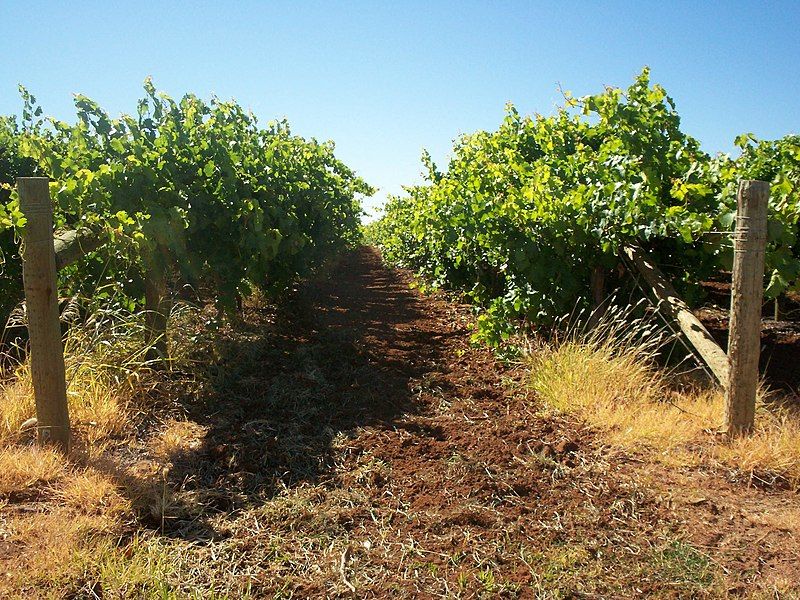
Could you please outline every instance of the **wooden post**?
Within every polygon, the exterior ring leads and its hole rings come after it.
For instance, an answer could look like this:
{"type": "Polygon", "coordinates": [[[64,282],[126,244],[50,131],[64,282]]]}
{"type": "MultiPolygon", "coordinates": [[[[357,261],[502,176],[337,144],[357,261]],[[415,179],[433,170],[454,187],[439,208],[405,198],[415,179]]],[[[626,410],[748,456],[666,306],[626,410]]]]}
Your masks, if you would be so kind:
{"type": "Polygon", "coordinates": [[[152,267],[146,270],[144,283],[145,291],[145,320],[148,350],[146,356],[147,360],[156,362],[168,359],[167,327],[168,323],[169,303],[167,296],[167,284],[164,272],[152,267]]]}
{"type": "Polygon", "coordinates": [[[605,293],[605,269],[601,266],[595,266],[591,272],[590,281],[590,285],[592,293],[593,304],[593,308],[597,310],[604,304],[606,298],[605,293]]]}
{"type": "Polygon", "coordinates": [[[731,294],[731,306],[728,354],[730,369],[730,382],[726,392],[725,425],[728,435],[733,436],[750,432],[753,427],[759,374],[758,370],[760,349],[761,317],[765,252],[767,235],[767,210],[769,195],[769,184],[763,181],[747,180],[740,182],[737,201],[737,216],[734,240],[734,261],[731,294]]]}
{"type": "Polygon", "coordinates": [[[606,310],[605,302],[606,298],[605,293],[605,269],[601,266],[595,266],[592,270],[590,276],[590,285],[592,301],[592,309],[587,322],[587,329],[594,329],[600,321],[606,310]]]}
{"type": "Polygon", "coordinates": [[[23,276],[30,343],[30,354],[32,381],[34,391],[37,417],[38,441],[44,444],[51,444],[65,452],[69,450],[70,430],[66,388],[65,366],[59,318],[55,255],[53,235],[53,209],[49,192],[49,179],[45,177],[26,177],[17,179],[20,208],[27,221],[23,232],[23,276]]]}

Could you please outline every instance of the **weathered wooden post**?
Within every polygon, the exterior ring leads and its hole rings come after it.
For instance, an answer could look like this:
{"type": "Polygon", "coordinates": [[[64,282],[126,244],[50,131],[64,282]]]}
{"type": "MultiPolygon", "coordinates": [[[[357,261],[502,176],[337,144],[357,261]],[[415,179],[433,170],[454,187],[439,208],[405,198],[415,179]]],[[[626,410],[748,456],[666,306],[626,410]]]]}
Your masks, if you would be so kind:
{"type": "Polygon", "coordinates": [[[144,269],[145,313],[145,328],[147,349],[146,358],[156,364],[165,363],[169,360],[168,351],[167,328],[171,304],[168,292],[168,253],[163,247],[159,246],[143,257],[144,269]]]}
{"type": "Polygon", "coordinates": [[[145,323],[148,348],[146,358],[150,361],[166,361],[168,357],[167,331],[169,307],[167,295],[167,283],[165,275],[157,270],[152,268],[147,270],[145,277],[145,323]]]}
{"type": "Polygon", "coordinates": [[[36,405],[38,437],[39,443],[52,445],[66,452],[69,448],[70,432],[63,347],[59,319],[53,228],[53,208],[49,192],[49,180],[45,177],[24,177],[17,179],[20,208],[27,221],[24,228],[22,253],[23,263],[23,275],[30,346],[31,373],[36,405]]]}
{"type": "Polygon", "coordinates": [[[761,313],[763,298],[763,286],[764,266],[767,232],[767,211],[769,195],[769,184],[763,181],[747,180],[740,182],[738,191],[736,229],[734,237],[734,258],[731,295],[731,308],[729,330],[728,357],[730,367],[729,381],[726,391],[725,426],[728,435],[734,436],[750,432],[754,424],[755,407],[759,376],[758,368],[760,351],[761,313]]]}

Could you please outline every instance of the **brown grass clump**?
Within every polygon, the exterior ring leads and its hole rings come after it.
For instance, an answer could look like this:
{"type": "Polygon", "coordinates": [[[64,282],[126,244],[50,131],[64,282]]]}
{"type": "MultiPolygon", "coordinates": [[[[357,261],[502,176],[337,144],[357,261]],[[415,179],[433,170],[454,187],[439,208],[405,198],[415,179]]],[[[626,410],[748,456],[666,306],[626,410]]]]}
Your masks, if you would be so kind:
{"type": "Polygon", "coordinates": [[[35,447],[11,447],[0,449],[0,497],[15,493],[20,493],[39,485],[52,483],[60,478],[65,471],[66,467],[63,456],[51,449],[35,447]]]}
{"type": "Polygon", "coordinates": [[[642,322],[629,325],[603,323],[590,334],[571,334],[564,340],[542,345],[529,352],[530,384],[541,400],[558,411],[577,414],[599,430],[610,443],[620,446],[645,451],[663,461],[689,465],[715,461],[750,474],[760,473],[786,481],[793,487],[800,487],[800,415],[778,406],[764,390],[760,395],[754,434],[732,440],[717,434],[724,410],[724,397],[721,390],[692,388],[680,391],[673,390],[666,374],[655,366],[654,357],[660,343],[653,331],[635,334],[642,322]]]}
{"type": "Polygon", "coordinates": [[[170,419],[166,422],[162,431],[150,441],[150,448],[154,456],[164,460],[171,460],[184,453],[199,449],[206,432],[204,428],[196,423],[190,421],[170,419]]]}
{"type": "MultiPolygon", "coordinates": [[[[788,480],[794,488],[800,488],[800,415],[795,411],[791,411],[776,404],[764,403],[756,414],[756,429],[752,435],[740,437],[727,444],[718,444],[715,449],[716,456],[727,464],[738,465],[741,469],[753,473],[764,470],[781,476],[788,480]]],[[[716,410],[722,410],[723,399],[721,394],[716,394],[716,410]]]]}
{"type": "Polygon", "coordinates": [[[74,472],[64,477],[59,486],[54,490],[60,504],[73,509],[83,514],[102,516],[111,522],[131,512],[131,502],[121,495],[119,485],[109,476],[92,469],[82,471],[74,472]]]}
{"type": "Polygon", "coordinates": [[[0,556],[0,597],[49,597],[41,589],[75,590],[75,597],[96,597],[90,589],[80,590],[88,561],[100,559],[99,550],[112,540],[118,539],[124,525],[133,519],[133,509],[123,469],[115,467],[107,452],[135,436],[129,399],[137,392],[136,384],[149,369],[142,359],[140,335],[124,336],[111,320],[100,324],[92,322],[70,329],[65,340],[65,360],[73,449],[68,456],[34,444],[36,426],[21,428],[22,424],[36,414],[29,362],[24,362],[4,374],[0,392],[0,539],[15,549],[14,554],[0,556]]]}
{"type": "Polygon", "coordinates": [[[93,530],[94,519],[57,508],[54,511],[40,513],[35,520],[24,514],[13,514],[5,520],[8,538],[17,549],[13,564],[13,569],[6,568],[6,579],[0,582],[0,596],[7,592],[7,597],[43,597],[36,593],[38,585],[57,583],[62,590],[71,577],[70,573],[77,575],[72,567],[72,556],[77,548],[85,542],[89,533],[93,530]]]}
{"type": "MultiPolygon", "coordinates": [[[[65,362],[68,387],[67,391],[71,424],[74,436],[90,448],[106,440],[122,435],[130,419],[124,394],[131,389],[131,379],[140,375],[141,368],[133,368],[129,360],[126,364],[108,354],[119,351],[101,340],[90,338],[86,330],[78,328],[70,331],[65,342],[65,362]]],[[[25,361],[6,377],[7,382],[0,390],[0,448],[19,441],[22,436],[19,428],[26,420],[35,416],[35,406],[29,362],[25,361]]],[[[133,348],[133,355],[140,354],[133,348]]]]}

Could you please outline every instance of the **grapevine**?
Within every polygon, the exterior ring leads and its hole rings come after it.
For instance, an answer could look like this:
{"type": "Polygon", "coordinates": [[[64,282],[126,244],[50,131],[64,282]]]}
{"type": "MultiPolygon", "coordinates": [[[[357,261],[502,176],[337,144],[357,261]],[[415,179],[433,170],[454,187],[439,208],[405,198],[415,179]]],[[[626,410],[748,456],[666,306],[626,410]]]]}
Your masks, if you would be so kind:
{"type": "Polygon", "coordinates": [[[733,226],[736,181],[745,176],[768,177],[775,188],[771,208],[768,294],[796,288],[800,271],[796,250],[798,153],[797,137],[770,144],[744,137],[742,157],[735,159],[703,153],[697,140],[682,131],[675,103],[659,84],[651,84],[648,69],[643,70],[628,89],[609,88],[599,94],[578,98],[566,93],[564,105],[552,116],[522,116],[509,104],[502,125],[494,132],[480,131],[457,139],[446,171],[439,171],[427,153],[422,156],[427,173],[425,184],[410,187],[406,196],[391,198],[381,219],[371,229],[388,260],[410,267],[433,285],[462,290],[485,311],[480,317],[478,337],[493,343],[507,336],[518,322],[546,323],[588,301],[591,273],[599,268],[613,276],[621,247],[634,243],[643,245],[670,274],[691,302],[699,297],[698,283],[731,264],[730,231],[733,226]]]}
{"type": "MultiPolygon", "coordinates": [[[[89,280],[97,287],[98,278],[86,277],[87,272],[116,283],[132,308],[141,303],[146,281],[172,279],[211,291],[221,309],[233,309],[237,298],[257,287],[268,292],[281,290],[320,264],[327,257],[359,239],[360,196],[372,194],[372,189],[334,155],[334,145],[293,135],[287,121],[271,121],[265,128],[236,102],[214,98],[207,102],[190,93],[177,100],[157,91],[149,79],[135,113],[113,118],[89,97],[76,95],[77,123],[44,118],[33,96],[22,88],[24,106],[21,123],[9,118],[0,122],[0,167],[5,189],[0,220],[6,256],[14,255],[13,230],[24,227],[24,217],[18,210],[12,187],[14,176],[40,174],[50,176],[57,229],[90,228],[108,237],[108,244],[62,275],[65,288],[89,280]]],[[[19,288],[18,276],[8,283],[19,288]]]]}

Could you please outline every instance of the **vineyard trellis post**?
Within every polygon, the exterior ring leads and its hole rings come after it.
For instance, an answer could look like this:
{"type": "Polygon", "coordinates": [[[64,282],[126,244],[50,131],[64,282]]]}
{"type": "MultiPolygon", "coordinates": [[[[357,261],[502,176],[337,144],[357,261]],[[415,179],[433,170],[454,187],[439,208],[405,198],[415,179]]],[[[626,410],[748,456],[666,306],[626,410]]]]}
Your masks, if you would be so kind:
{"type": "Polygon", "coordinates": [[[737,199],[737,214],[734,238],[734,260],[732,277],[728,351],[729,371],[729,383],[726,389],[725,416],[725,427],[728,434],[732,436],[750,432],[753,428],[759,376],[760,341],[764,267],[767,235],[767,211],[769,195],[769,184],[763,181],[745,180],[740,182],[737,199]]]}
{"type": "Polygon", "coordinates": [[[156,362],[168,360],[167,326],[170,306],[167,291],[167,280],[164,269],[151,266],[145,269],[144,287],[145,295],[145,314],[146,338],[148,349],[146,356],[148,360],[156,362]]]}
{"type": "Polygon", "coordinates": [[[30,346],[31,374],[36,406],[38,441],[43,444],[50,444],[64,451],[69,450],[70,428],[67,400],[65,368],[58,304],[58,292],[56,276],[56,261],[53,233],[53,207],[49,191],[49,179],[45,177],[22,177],[17,179],[20,208],[26,220],[22,238],[23,279],[30,346]]]}

